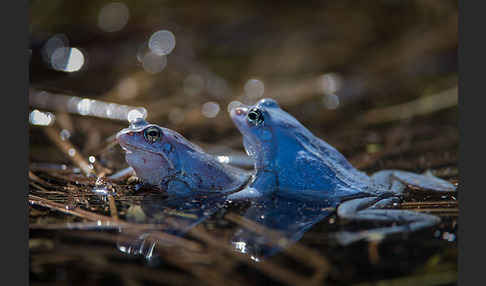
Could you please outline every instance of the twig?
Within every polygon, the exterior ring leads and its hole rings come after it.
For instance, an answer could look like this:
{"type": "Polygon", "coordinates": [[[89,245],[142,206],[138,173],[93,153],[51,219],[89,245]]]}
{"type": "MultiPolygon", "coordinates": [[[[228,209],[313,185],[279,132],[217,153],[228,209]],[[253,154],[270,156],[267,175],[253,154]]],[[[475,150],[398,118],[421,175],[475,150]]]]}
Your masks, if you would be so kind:
{"type": "Polygon", "coordinates": [[[430,96],[422,97],[406,103],[382,108],[369,111],[362,115],[357,117],[356,123],[365,125],[370,124],[376,124],[411,118],[417,116],[429,114],[440,110],[456,106],[458,102],[458,91],[457,86],[455,87],[430,96]]]}
{"type": "Polygon", "coordinates": [[[110,210],[111,217],[117,220],[118,220],[118,214],[116,206],[114,197],[112,195],[108,195],[109,206],[110,210]]]}
{"type": "Polygon", "coordinates": [[[45,207],[59,211],[64,213],[74,215],[86,219],[94,221],[99,221],[102,223],[119,223],[119,220],[117,219],[83,210],[78,207],[70,209],[68,206],[63,204],[54,202],[50,200],[33,195],[29,194],[29,203],[45,207]]]}
{"type": "Polygon", "coordinates": [[[60,132],[58,128],[53,126],[48,127],[42,129],[45,132],[49,139],[51,139],[71,161],[79,167],[87,176],[94,175],[95,172],[88,162],[82,157],[78,149],[73,145],[71,143],[68,139],[63,140],[60,136],[60,132]]]}

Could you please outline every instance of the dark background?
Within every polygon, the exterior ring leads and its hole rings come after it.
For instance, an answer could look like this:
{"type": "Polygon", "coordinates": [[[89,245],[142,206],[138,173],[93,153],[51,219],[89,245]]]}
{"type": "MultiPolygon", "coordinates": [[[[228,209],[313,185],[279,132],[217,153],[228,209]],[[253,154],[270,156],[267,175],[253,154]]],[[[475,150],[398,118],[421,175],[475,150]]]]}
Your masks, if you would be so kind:
{"type": "MultiPolygon", "coordinates": [[[[29,46],[31,53],[29,65],[30,87],[36,89],[147,108],[149,121],[174,129],[211,152],[242,151],[241,136],[231,122],[227,113],[227,105],[234,100],[251,103],[258,99],[245,93],[245,85],[251,79],[257,79],[264,84],[264,97],[272,97],[318,136],[335,146],[347,156],[353,164],[369,173],[384,168],[395,168],[420,172],[431,169],[441,176],[456,182],[458,178],[457,164],[459,138],[457,104],[451,98],[458,86],[458,9],[456,1],[309,1],[304,4],[294,1],[265,2],[257,1],[215,1],[208,3],[181,1],[122,1],[130,16],[120,30],[110,33],[100,27],[100,12],[110,1],[29,1],[29,46]],[[63,35],[69,46],[78,48],[86,58],[80,71],[69,73],[55,70],[45,56],[45,43],[57,35],[63,35]],[[149,73],[137,58],[147,54],[147,40],[157,30],[169,30],[175,35],[176,43],[174,50],[166,57],[166,66],[158,73],[149,73]],[[202,107],[207,101],[218,104],[220,109],[215,118],[205,116],[202,107]],[[188,87],[190,75],[199,80],[188,87]]],[[[353,257],[351,250],[323,250],[325,246],[311,244],[321,228],[317,227],[315,233],[304,238],[301,242],[336,258],[338,272],[331,280],[335,283],[367,282],[400,277],[416,277],[417,273],[440,274],[443,269],[456,270],[457,243],[429,242],[433,245],[425,246],[422,236],[411,242],[394,242],[387,249],[399,247],[395,259],[406,259],[399,264],[393,257],[393,251],[384,250],[390,260],[383,261],[381,266],[368,264],[359,270],[357,264],[342,262],[353,257]],[[435,268],[425,268],[426,262],[435,255],[442,258],[435,268]],[[404,244],[411,243],[417,254],[406,257],[408,249],[404,244]]],[[[123,122],[58,113],[59,123],[72,134],[72,141],[85,157],[94,154],[103,155],[101,163],[115,171],[125,166],[118,153],[100,154],[100,150],[106,146],[106,139],[125,126],[123,122]]],[[[71,163],[45,135],[41,127],[33,126],[29,129],[30,149],[29,158],[31,162],[71,163]]],[[[442,229],[451,230],[455,220],[453,216],[445,218],[448,223],[442,229]]],[[[92,271],[87,281],[102,281],[92,271]]],[[[112,21],[119,22],[119,10],[112,21]]],[[[78,265],[80,273],[87,271],[78,265]]]]}

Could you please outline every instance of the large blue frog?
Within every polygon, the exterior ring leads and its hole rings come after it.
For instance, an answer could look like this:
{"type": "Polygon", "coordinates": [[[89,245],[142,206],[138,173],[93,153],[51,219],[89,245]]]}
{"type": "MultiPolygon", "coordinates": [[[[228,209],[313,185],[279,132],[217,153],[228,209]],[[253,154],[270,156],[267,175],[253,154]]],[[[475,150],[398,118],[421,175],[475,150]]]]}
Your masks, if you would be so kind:
{"type": "MultiPolygon", "coordinates": [[[[343,200],[336,212],[340,218],[355,220],[368,220],[390,222],[406,222],[406,224],[380,229],[376,233],[383,234],[418,229],[437,224],[441,219],[432,215],[396,209],[386,209],[400,200],[408,185],[416,189],[439,192],[453,192],[457,189],[453,184],[428,174],[424,175],[395,170],[383,170],[369,176],[353,167],[340,152],[313,134],[292,116],[280,108],[276,101],[271,99],[263,99],[253,106],[240,106],[230,110],[230,116],[243,136],[243,141],[246,153],[254,159],[255,174],[246,188],[228,196],[232,200],[262,197],[275,192],[282,196],[298,199],[321,200],[332,198],[343,200]]],[[[371,232],[355,234],[342,233],[342,241],[353,241],[364,236],[370,236],[371,232]]]]}

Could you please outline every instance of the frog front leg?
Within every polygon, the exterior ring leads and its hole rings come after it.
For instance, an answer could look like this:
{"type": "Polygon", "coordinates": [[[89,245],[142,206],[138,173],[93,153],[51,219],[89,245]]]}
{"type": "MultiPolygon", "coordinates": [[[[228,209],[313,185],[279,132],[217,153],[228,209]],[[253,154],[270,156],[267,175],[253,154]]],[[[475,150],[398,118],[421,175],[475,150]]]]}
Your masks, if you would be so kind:
{"type": "Polygon", "coordinates": [[[440,222],[440,218],[436,216],[432,215],[405,210],[391,209],[384,209],[399,201],[398,197],[386,195],[379,197],[368,197],[350,200],[342,203],[337,209],[337,213],[340,218],[351,220],[361,220],[385,222],[395,222],[401,224],[388,227],[375,228],[369,230],[354,232],[349,232],[345,231],[336,233],[336,237],[341,244],[345,245],[363,239],[383,238],[387,235],[395,233],[402,233],[411,232],[436,225],[440,222]]]}
{"type": "Polygon", "coordinates": [[[270,171],[258,171],[253,177],[252,181],[243,189],[235,193],[228,195],[227,200],[237,200],[258,198],[262,197],[271,193],[276,190],[277,186],[277,177],[274,172],[270,171]]]}

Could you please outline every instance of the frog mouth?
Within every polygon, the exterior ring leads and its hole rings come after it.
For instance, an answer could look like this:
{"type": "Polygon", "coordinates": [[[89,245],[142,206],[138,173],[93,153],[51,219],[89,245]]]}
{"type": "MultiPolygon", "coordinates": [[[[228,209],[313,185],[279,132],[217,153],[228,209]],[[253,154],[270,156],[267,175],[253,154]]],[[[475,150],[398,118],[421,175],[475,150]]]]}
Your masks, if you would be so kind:
{"type": "Polygon", "coordinates": [[[122,148],[126,153],[126,154],[130,154],[134,152],[133,151],[143,152],[152,154],[157,155],[161,157],[168,163],[169,167],[173,169],[174,167],[173,163],[172,162],[164,153],[160,153],[152,151],[145,149],[140,148],[128,143],[124,142],[119,142],[119,143],[122,148]]]}

